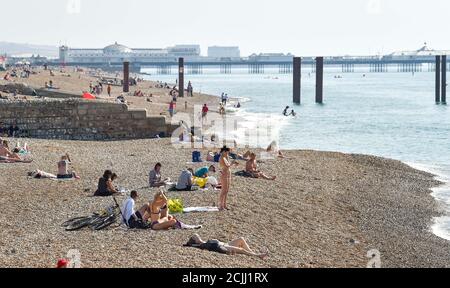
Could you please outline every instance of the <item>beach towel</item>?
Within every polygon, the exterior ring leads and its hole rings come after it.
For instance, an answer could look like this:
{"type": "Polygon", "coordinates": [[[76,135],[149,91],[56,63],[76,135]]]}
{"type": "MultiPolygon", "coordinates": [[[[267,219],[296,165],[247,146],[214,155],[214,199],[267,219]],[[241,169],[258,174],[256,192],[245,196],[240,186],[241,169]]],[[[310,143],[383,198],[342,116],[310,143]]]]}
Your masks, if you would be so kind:
{"type": "Polygon", "coordinates": [[[183,213],[203,212],[219,212],[219,208],[217,207],[188,207],[183,209],[183,213]]]}

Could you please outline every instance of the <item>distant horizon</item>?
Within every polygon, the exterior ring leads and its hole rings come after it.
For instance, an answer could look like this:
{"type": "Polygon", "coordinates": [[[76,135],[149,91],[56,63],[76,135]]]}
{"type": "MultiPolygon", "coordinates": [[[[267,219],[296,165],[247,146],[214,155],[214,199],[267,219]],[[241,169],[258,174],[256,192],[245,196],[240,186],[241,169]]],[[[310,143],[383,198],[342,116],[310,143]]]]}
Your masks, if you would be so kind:
{"type": "MultiPolygon", "coordinates": [[[[450,47],[447,49],[435,49],[435,47],[431,47],[426,43],[421,43],[423,44],[414,48],[407,48],[399,50],[391,51],[387,51],[382,54],[343,54],[321,55],[297,55],[293,53],[284,51],[276,51],[264,52],[256,51],[251,53],[247,55],[241,53],[241,57],[245,57],[249,56],[253,54],[268,53],[281,53],[288,54],[290,53],[296,56],[307,57],[323,56],[326,57],[352,56],[371,56],[388,55],[395,52],[404,51],[415,51],[421,48],[426,44],[430,49],[440,51],[450,51],[450,47]]],[[[31,43],[23,42],[13,42],[5,40],[0,40],[0,43],[17,45],[40,46],[47,48],[55,48],[55,50],[59,49],[60,45],[42,44],[31,43]]],[[[134,47],[130,46],[125,43],[118,42],[116,43],[121,44],[133,49],[140,49],[144,48],[153,49],[151,48],[157,49],[161,48],[162,49],[178,45],[200,45],[193,43],[178,43],[166,46],[167,47],[146,47],[140,46],[134,47]]],[[[113,41],[104,45],[103,47],[84,47],[72,46],[66,45],[70,48],[81,49],[102,49],[107,46],[115,43],[117,41],[113,41]]],[[[200,46],[201,48],[201,56],[206,56],[205,51],[207,51],[208,47],[219,46],[223,45],[212,44],[205,47],[200,46]]],[[[240,45],[226,45],[229,46],[235,46],[240,48],[240,45]]],[[[4,53],[0,47],[0,55],[4,53]]],[[[32,52],[24,54],[33,54],[32,52]]]]}
{"type": "Polygon", "coordinates": [[[397,51],[418,49],[425,41],[432,48],[438,50],[450,49],[450,38],[444,35],[445,29],[449,24],[447,11],[450,11],[450,1],[442,0],[430,0],[426,2],[418,0],[343,0],[339,1],[325,0],[306,1],[284,0],[265,0],[251,1],[229,0],[225,2],[202,0],[191,1],[179,0],[154,0],[150,1],[136,0],[43,0],[37,1],[18,0],[2,2],[2,10],[9,13],[2,13],[2,21],[15,24],[2,27],[2,35],[7,35],[8,42],[58,46],[64,44],[70,47],[103,47],[116,41],[130,47],[166,47],[176,43],[194,43],[200,45],[203,52],[210,45],[229,46],[240,46],[242,56],[254,53],[290,53],[301,56],[376,55],[383,55],[397,51]],[[18,21],[18,19],[32,19],[32,24],[28,21],[18,21]]]}

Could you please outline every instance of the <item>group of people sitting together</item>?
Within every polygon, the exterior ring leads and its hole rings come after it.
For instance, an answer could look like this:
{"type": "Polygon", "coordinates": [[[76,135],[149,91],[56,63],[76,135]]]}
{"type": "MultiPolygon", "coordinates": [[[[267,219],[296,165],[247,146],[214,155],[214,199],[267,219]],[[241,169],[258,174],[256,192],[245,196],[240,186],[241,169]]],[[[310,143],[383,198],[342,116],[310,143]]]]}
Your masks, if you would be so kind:
{"type": "Polygon", "coordinates": [[[2,136],[15,137],[20,136],[21,132],[21,130],[14,122],[12,125],[6,126],[1,121],[0,124],[0,137],[2,136]]]}
{"type": "Polygon", "coordinates": [[[45,88],[48,89],[53,89],[57,90],[61,88],[57,87],[56,85],[55,87],[53,82],[51,79],[49,82],[45,82],[45,88]]]}

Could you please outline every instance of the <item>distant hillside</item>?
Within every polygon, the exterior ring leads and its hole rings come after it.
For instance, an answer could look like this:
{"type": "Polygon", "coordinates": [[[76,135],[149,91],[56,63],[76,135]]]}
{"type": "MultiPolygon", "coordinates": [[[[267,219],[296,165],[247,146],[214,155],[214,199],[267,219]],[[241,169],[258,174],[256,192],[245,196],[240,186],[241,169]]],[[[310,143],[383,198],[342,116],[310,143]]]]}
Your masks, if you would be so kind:
{"type": "Polygon", "coordinates": [[[59,57],[59,52],[58,47],[54,46],[40,45],[13,43],[0,41],[0,55],[6,54],[11,55],[33,55],[31,54],[49,57],[59,57]]]}

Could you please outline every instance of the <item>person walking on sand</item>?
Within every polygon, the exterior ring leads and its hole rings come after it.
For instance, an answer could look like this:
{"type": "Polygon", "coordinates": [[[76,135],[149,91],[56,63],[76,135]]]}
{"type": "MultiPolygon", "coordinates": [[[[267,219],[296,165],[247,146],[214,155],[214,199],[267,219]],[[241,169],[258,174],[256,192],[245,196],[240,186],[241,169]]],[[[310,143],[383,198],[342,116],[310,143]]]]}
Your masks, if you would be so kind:
{"type": "Polygon", "coordinates": [[[235,164],[236,162],[231,163],[229,156],[230,149],[225,146],[221,149],[220,154],[219,165],[221,169],[221,173],[220,180],[221,178],[222,187],[221,192],[219,198],[219,202],[218,207],[220,211],[227,210],[228,210],[227,203],[227,198],[229,191],[231,183],[231,168],[232,164],[235,164]]]}
{"type": "Polygon", "coordinates": [[[108,84],[107,89],[108,96],[111,97],[111,86],[112,85],[108,84]]]}
{"type": "Polygon", "coordinates": [[[207,115],[209,111],[209,109],[207,105],[208,104],[204,104],[203,108],[202,109],[202,120],[206,120],[207,119],[207,115]]]}

